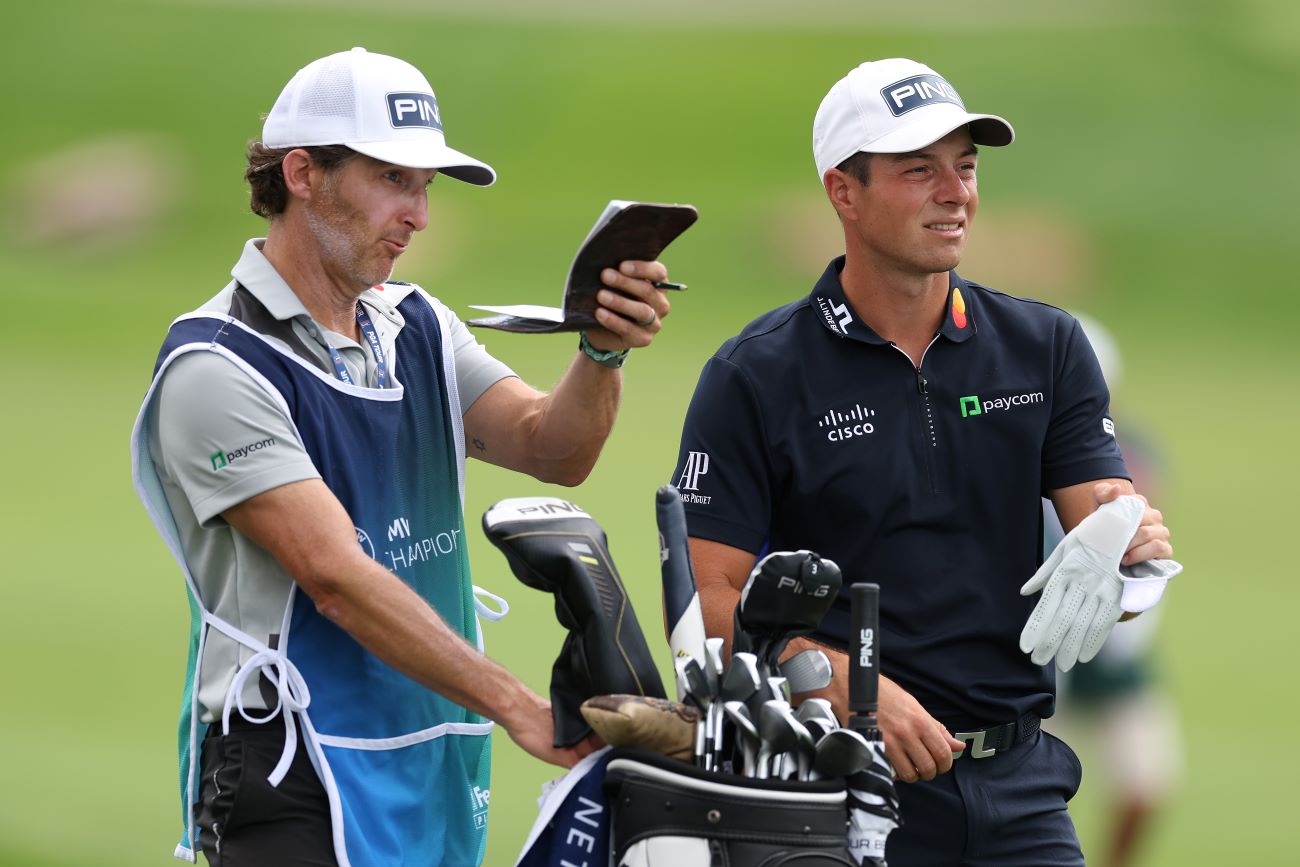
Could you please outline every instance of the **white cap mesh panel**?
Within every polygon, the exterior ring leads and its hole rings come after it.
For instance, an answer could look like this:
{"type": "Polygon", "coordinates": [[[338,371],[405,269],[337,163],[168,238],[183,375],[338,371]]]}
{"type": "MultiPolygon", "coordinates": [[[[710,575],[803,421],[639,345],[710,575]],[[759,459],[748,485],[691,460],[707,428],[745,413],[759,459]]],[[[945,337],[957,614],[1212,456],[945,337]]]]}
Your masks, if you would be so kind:
{"type": "Polygon", "coordinates": [[[350,60],[346,54],[332,56],[319,65],[313,78],[305,84],[298,106],[299,115],[345,118],[351,120],[356,117],[355,91],[350,60]]]}

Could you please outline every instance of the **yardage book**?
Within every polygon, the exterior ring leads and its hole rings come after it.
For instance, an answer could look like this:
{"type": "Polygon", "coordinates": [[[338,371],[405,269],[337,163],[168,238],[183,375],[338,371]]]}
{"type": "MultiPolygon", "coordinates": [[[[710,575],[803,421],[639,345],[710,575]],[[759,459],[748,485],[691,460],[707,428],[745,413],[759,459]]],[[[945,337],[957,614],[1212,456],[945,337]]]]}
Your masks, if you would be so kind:
{"type": "Polygon", "coordinates": [[[654,260],[677,237],[697,220],[699,214],[692,205],[649,203],[613,200],[606,207],[578,250],[567,275],[561,308],[536,305],[470,306],[497,315],[467,321],[468,325],[521,333],[547,333],[570,332],[601,327],[594,316],[596,306],[595,295],[603,286],[599,274],[605,267],[616,267],[623,260],[654,260]]]}

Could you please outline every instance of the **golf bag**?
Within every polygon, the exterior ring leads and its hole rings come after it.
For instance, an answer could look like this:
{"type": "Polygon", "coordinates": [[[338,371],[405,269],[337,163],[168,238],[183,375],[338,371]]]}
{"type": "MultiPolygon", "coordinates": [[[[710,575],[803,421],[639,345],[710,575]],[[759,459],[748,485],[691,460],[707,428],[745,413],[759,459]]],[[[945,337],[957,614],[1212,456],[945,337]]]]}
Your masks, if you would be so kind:
{"type": "Polygon", "coordinates": [[[606,802],[612,809],[613,867],[858,867],[846,845],[847,803],[844,779],[809,782],[755,779],[711,773],[644,749],[626,748],[611,752],[603,787],[606,802]]]}
{"type": "Polygon", "coordinates": [[[662,681],[608,549],[604,530],[580,507],[553,497],[505,499],[489,508],[482,519],[486,537],[503,552],[516,578],[530,587],[554,594],[557,620],[570,631],[553,666],[550,694],[557,747],[576,745],[592,731],[580,712],[581,703],[593,695],[626,694],[666,698],[662,681]]]}

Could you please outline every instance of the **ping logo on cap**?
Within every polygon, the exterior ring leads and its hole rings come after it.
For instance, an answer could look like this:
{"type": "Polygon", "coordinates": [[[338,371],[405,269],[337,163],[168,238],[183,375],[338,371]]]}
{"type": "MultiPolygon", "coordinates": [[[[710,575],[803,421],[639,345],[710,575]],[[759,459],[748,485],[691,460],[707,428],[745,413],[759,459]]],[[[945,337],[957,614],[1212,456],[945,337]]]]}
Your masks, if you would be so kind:
{"type": "Polygon", "coordinates": [[[956,105],[964,110],[965,106],[956,90],[943,78],[934,74],[922,74],[904,79],[887,86],[880,91],[889,109],[894,116],[899,116],[914,109],[939,102],[944,102],[956,105]]]}
{"type": "Polygon", "coordinates": [[[442,128],[437,102],[431,93],[416,92],[395,92],[386,95],[390,124],[395,128],[422,127],[441,132],[442,128]]]}

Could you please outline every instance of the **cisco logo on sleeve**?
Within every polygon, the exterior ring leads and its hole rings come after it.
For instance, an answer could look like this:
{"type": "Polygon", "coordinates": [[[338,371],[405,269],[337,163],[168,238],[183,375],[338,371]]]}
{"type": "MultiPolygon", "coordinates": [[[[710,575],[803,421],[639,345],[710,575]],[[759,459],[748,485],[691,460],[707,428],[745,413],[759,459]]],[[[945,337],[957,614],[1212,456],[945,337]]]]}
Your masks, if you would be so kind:
{"type": "Polygon", "coordinates": [[[942,77],[932,74],[922,74],[898,81],[882,89],[881,94],[893,116],[900,116],[914,109],[936,103],[944,102],[953,104],[964,109],[964,104],[956,90],[942,77]]]}
{"type": "Polygon", "coordinates": [[[441,131],[442,127],[438,105],[432,94],[416,92],[395,92],[386,95],[390,124],[395,128],[421,127],[441,131]]]}

